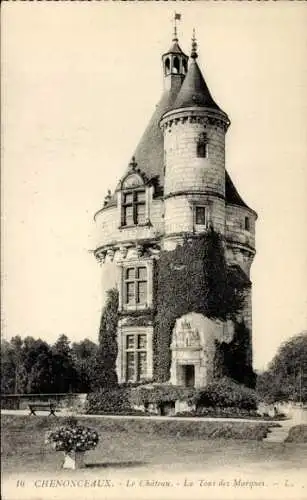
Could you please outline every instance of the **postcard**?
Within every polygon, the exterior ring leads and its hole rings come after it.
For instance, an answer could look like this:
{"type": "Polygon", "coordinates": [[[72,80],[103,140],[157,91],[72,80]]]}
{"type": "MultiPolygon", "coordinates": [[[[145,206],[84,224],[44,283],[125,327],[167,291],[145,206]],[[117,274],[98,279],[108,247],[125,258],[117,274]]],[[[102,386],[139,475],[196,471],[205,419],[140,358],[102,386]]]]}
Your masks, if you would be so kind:
{"type": "Polygon", "coordinates": [[[305,2],[227,1],[45,1],[4,1],[2,9],[2,332],[1,349],[2,495],[4,500],[105,499],[161,500],[174,499],[244,500],[307,499],[307,260],[307,131],[306,108],[307,82],[307,6],[305,2]]]}

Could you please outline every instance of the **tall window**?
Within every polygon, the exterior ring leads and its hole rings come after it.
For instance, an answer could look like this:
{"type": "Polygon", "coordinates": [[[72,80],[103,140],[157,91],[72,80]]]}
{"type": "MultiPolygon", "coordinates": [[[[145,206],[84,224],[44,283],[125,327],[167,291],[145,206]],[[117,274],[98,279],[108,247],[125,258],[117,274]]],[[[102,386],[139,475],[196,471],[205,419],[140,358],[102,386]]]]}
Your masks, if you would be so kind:
{"type": "Polygon", "coordinates": [[[138,381],[146,379],[147,371],[147,341],[146,334],[130,334],[126,336],[126,344],[125,348],[126,354],[126,381],[138,381]]]}
{"type": "Polygon", "coordinates": [[[245,219],[244,226],[245,230],[250,231],[250,222],[249,217],[245,217],[245,219]]]}
{"type": "Polygon", "coordinates": [[[136,225],[145,223],[145,190],[140,191],[133,191],[124,193],[123,197],[122,214],[122,221],[124,226],[136,225]]]}
{"type": "Polygon", "coordinates": [[[198,225],[206,225],[207,221],[207,211],[205,206],[196,206],[195,209],[195,224],[198,225]]]}
{"type": "Polygon", "coordinates": [[[147,268],[139,266],[140,267],[133,267],[125,269],[125,278],[124,282],[125,294],[125,301],[126,305],[145,305],[147,301],[147,268]]]}
{"type": "Polygon", "coordinates": [[[207,136],[205,133],[201,133],[198,138],[197,143],[197,157],[206,158],[207,158],[208,154],[208,141],[207,136]]]}

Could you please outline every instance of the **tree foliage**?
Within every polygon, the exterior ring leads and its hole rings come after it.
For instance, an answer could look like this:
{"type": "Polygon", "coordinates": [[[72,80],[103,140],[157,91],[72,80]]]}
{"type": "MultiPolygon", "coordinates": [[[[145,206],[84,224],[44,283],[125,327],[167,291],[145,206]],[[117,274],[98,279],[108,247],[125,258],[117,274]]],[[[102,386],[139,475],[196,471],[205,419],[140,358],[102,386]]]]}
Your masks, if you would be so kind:
{"type": "Polygon", "coordinates": [[[56,342],[52,346],[40,339],[36,339],[29,336],[22,340],[20,336],[13,337],[9,342],[4,339],[1,343],[1,393],[5,394],[20,393],[63,393],[71,391],[78,392],[87,392],[91,389],[90,371],[97,349],[97,345],[86,339],[79,344],[75,343],[71,348],[69,339],[64,335],[60,335],[56,342]]]}
{"type": "Polygon", "coordinates": [[[99,345],[93,365],[92,380],[92,388],[96,390],[113,387],[117,385],[116,365],[116,359],[118,350],[117,345],[117,329],[119,316],[118,313],[118,290],[114,288],[107,291],[107,297],[106,304],[102,312],[99,334],[99,345]]]}
{"type": "Polygon", "coordinates": [[[266,371],[257,377],[257,389],[260,395],[266,400],[270,402],[277,401],[284,401],[307,402],[307,331],[304,331],[282,344],[266,371]]]}

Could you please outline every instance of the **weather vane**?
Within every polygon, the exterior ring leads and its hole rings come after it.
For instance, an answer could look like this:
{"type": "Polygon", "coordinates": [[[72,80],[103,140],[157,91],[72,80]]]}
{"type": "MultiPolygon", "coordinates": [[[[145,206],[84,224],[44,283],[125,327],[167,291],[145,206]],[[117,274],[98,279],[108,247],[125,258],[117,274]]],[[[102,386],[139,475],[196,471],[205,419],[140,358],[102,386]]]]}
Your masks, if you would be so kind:
{"type": "Polygon", "coordinates": [[[177,32],[177,25],[176,21],[182,20],[181,19],[181,14],[176,12],[174,12],[174,16],[173,20],[174,24],[174,30],[173,41],[178,41],[177,32]]]}

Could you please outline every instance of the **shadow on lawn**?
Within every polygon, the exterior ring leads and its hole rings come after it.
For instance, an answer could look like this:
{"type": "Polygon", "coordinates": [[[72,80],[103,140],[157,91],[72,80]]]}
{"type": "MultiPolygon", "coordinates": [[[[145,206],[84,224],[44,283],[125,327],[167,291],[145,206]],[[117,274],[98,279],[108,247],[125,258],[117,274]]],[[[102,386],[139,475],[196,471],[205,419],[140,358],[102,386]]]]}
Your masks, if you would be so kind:
{"type": "Polygon", "coordinates": [[[86,464],[86,468],[110,468],[108,467],[117,468],[121,468],[138,467],[143,465],[147,465],[147,463],[146,462],[138,461],[127,461],[123,462],[104,462],[98,463],[100,462],[92,463],[88,463],[86,464]]]}

